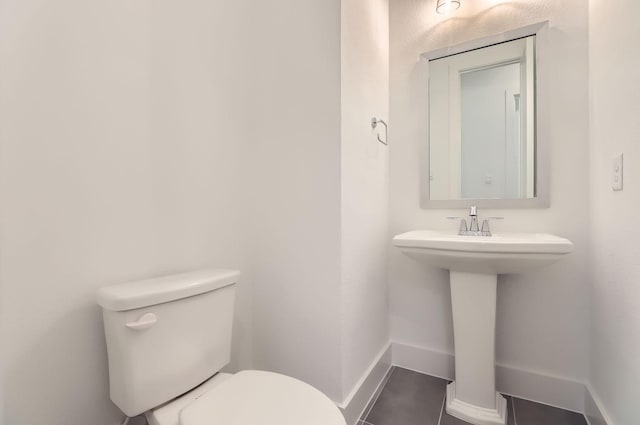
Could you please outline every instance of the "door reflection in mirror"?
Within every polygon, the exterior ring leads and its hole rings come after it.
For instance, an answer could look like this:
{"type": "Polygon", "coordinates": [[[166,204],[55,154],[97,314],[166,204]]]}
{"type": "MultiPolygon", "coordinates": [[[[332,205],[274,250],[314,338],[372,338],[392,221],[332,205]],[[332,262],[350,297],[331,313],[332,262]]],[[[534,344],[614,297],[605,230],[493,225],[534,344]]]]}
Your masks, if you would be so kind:
{"type": "Polygon", "coordinates": [[[521,199],[536,197],[535,176],[535,36],[530,36],[429,61],[429,115],[430,199],[437,200],[480,199],[521,199]]]}

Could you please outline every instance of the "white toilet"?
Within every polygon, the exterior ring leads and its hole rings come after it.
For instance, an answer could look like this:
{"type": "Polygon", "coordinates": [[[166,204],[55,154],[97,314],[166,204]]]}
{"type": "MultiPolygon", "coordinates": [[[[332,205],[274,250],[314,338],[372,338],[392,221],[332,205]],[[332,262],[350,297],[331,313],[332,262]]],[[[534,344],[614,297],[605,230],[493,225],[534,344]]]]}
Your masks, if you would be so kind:
{"type": "Polygon", "coordinates": [[[345,425],[345,420],[336,405],[320,391],[299,380],[276,373],[248,370],[234,374],[218,373],[229,362],[236,281],[239,275],[238,271],[209,269],[187,273],[109,286],[100,289],[97,295],[98,303],[102,307],[108,355],[111,399],[129,418],[144,413],[150,425],[317,425],[345,425]]]}

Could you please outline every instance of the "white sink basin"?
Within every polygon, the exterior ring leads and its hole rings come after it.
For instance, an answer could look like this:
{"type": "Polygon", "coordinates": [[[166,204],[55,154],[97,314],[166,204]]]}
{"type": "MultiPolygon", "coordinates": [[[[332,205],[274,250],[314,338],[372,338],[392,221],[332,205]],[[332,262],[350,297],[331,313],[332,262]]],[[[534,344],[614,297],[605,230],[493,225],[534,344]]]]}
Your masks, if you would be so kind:
{"type": "Polygon", "coordinates": [[[433,231],[412,231],[395,236],[392,243],[409,256],[425,264],[450,270],[451,294],[454,331],[455,357],[455,381],[447,385],[446,410],[450,415],[475,425],[505,425],[507,418],[507,403],[503,396],[496,391],[495,380],[495,340],[496,316],[497,274],[520,273],[550,264],[572,251],[573,245],[570,240],[547,234],[506,233],[489,236],[461,236],[452,233],[433,231]]]}
{"type": "Polygon", "coordinates": [[[549,234],[529,233],[511,233],[495,234],[489,237],[477,236],[462,236],[449,232],[420,230],[404,233],[393,237],[393,244],[398,247],[407,255],[419,261],[433,266],[450,270],[473,273],[496,274],[518,273],[548,265],[556,261],[566,254],[572,251],[574,245],[569,240],[549,234]]]}

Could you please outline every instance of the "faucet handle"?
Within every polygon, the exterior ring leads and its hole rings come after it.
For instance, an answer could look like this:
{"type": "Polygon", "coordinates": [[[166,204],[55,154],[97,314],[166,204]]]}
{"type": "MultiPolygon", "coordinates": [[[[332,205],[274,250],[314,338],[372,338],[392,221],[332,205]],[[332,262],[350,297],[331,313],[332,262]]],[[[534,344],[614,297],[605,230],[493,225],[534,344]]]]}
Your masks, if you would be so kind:
{"type": "Polygon", "coordinates": [[[481,227],[481,232],[483,236],[491,236],[490,225],[489,226],[490,220],[502,220],[505,218],[503,217],[498,216],[494,216],[492,217],[488,217],[483,220],[482,229],[481,227]]]}
{"type": "Polygon", "coordinates": [[[460,219],[459,233],[457,234],[461,235],[465,234],[468,230],[467,225],[465,218],[457,216],[449,216],[446,218],[451,220],[460,219]]]}

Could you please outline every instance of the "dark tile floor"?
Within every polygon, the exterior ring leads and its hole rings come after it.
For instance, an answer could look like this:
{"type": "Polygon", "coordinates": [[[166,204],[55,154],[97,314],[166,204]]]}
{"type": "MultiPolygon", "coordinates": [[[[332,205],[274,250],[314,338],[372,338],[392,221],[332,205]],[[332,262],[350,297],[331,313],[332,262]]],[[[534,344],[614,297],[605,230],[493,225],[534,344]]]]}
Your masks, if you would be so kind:
{"type": "MultiPolygon", "coordinates": [[[[358,425],[468,425],[467,423],[447,414],[444,408],[445,394],[448,381],[394,366],[387,377],[387,381],[378,397],[366,409],[358,425]]],[[[508,425],[587,425],[585,418],[580,414],[517,398],[506,396],[508,403],[508,425]]]]}

